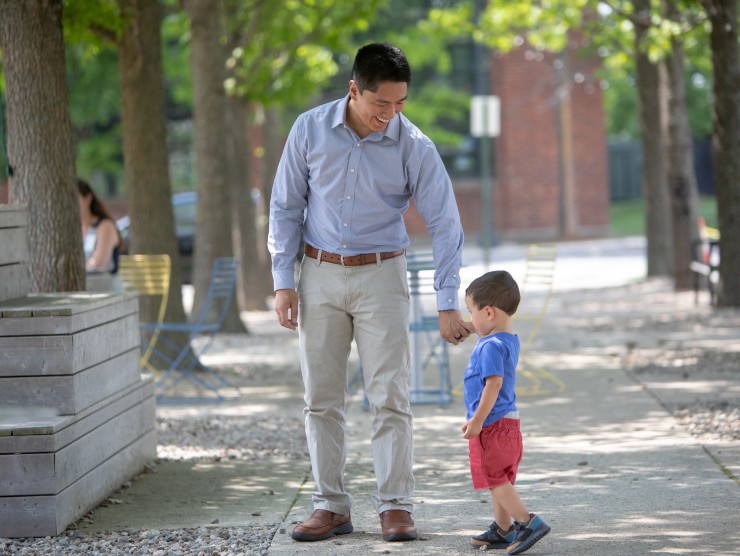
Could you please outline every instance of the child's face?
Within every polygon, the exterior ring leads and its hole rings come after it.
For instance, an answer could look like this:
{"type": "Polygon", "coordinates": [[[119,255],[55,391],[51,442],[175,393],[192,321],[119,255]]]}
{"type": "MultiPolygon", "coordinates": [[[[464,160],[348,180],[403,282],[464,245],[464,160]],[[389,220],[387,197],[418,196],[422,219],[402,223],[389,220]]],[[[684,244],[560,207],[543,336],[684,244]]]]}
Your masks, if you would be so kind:
{"type": "Polygon", "coordinates": [[[483,307],[478,307],[470,296],[466,296],[465,301],[467,308],[471,315],[471,320],[476,332],[480,337],[484,337],[490,334],[494,327],[495,309],[489,306],[483,307]]]}

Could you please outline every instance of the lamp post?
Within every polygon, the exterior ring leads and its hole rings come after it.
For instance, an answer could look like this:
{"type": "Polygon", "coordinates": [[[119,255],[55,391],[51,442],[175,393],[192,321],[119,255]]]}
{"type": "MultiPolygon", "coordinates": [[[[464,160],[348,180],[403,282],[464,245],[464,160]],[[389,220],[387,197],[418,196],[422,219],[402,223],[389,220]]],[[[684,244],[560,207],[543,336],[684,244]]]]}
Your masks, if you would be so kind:
{"type": "MultiPolygon", "coordinates": [[[[471,105],[471,136],[478,138],[480,169],[481,197],[481,231],[480,242],[483,253],[484,268],[488,267],[490,260],[490,247],[495,244],[495,236],[492,213],[491,202],[493,185],[492,156],[492,139],[500,134],[500,102],[498,97],[489,95],[489,73],[490,57],[487,49],[479,43],[475,42],[473,54],[475,72],[474,79],[474,94],[471,105]]],[[[474,22],[478,24],[483,7],[484,0],[475,0],[474,22]]]]}

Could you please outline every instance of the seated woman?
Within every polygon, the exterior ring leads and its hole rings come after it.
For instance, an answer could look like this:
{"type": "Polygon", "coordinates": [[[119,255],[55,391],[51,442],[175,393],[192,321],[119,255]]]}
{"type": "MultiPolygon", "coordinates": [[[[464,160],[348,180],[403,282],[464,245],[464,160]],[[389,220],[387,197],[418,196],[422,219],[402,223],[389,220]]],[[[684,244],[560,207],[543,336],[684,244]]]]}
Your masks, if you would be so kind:
{"type": "Polygon", "coordinates": [[[109,214],[88,183],[78,178],[79,200],[84,252],[87,275],[87,283],[86,290],[91,291],[120,291],[120,283],[117,276],[118,268],[118,259],[122,242],[115,222],[109,214]]]}

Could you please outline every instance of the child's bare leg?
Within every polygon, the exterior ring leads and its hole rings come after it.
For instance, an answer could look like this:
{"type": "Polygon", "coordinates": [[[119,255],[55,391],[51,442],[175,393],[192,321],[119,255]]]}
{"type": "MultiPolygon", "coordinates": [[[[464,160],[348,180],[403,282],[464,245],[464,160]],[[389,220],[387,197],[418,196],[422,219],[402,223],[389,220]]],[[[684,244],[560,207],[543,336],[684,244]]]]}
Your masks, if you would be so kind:
{"type": "Polygon", "coordinates": [[[511,524],[511,518],[523,523],[527,522],[530,518],[529,512],[523,503],[514,487],[511,483],[506,483],[491,489],[496,521],[503,528],[505,523],[511,524]],[[502,519],[509,519],[503,523],[500,522],[497,511],[497,507],[501,507],[502,513],[502,519]]]}
{"type": "Polygon", "coordinates": [[[538,516],[529,513],[512,484],[508,483],[492,489],[496,505],[500,505],[507,514],[514,518],[517,522],[514,541],[506,547],[507,555],[518,555],[530,549],[533,545],[550,532],[550,527],[538,516]]]}
{"type": "Polygon", "coordinates": [[[503,530],[508,530],[513,523],[512,515],[508,512],[506,510],[498,500],[494,491],[496,489],[490,488],[492,507],[496,524],[503,530]]]}

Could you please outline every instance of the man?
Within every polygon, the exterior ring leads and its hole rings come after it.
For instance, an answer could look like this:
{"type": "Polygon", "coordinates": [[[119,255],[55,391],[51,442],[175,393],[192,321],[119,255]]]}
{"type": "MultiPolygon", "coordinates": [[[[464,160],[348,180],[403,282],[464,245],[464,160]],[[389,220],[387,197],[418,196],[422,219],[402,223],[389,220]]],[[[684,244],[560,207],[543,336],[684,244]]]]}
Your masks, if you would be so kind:
{"type": "Polygon", "coordinates": [[[271,253],[277,318],[282,326],[299,332],[302,374],[305,388],[305,425],[316,491],[313,497],[314,513],[292,531],[293,540],[314,541],[352,532],[350,495],[343,486],[346,455],[345,391],[347,382],[347,362],[353,337],[356,341],[363,369],[366,393],[374,419],[372,445],[378,490],[374,502],[385,541],[416,540],[417,534],[412,518],[413,472],[412,418],[409,401],[409,297],[406,276],[405,248],[410,244],[402,218],[412,197],[432,236],[440,333],[449,343],[458,344],[472,332],[461,318],[457,298],[463,241],[463,234],[451,183],[433,143],[402,115],[411,72],[403,51],[391,44],[370,44],[357,51],[347,96],[299,115],[290,133],[275,178],[270,209],[269,249],[271,253]],[[299,284],[295,290],[294,265],[301,240],[305,241],[299,284]]]}

